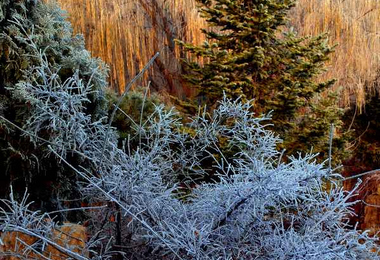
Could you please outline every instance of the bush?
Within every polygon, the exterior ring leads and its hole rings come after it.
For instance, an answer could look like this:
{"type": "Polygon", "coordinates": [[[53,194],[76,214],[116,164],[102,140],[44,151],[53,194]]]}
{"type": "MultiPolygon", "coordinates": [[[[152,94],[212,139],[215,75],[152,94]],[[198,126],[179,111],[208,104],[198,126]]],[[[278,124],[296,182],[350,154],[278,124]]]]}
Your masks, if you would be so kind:
{"type": "MultiPolygon", "coordinates": [[[[55,87],[68,86],[73,81],[80,81],[88,90],[84,98],[89,101],[84,104],[84,113],[91,117],[91,121],[99,120],[107,113],[104,94],[107,76],[104,63],[99,60],[92,58],[84,46],[84,42],[81,36],[73,36],[71,26],[64,18],[63,12],[55,4],[46,4],[41,1],[19,0],[21,1],[0,1],[0,115],[23,129],[39,117],[51,118],[47,121],[53,124],[51,129],[46,125],[40,125],[40,132],[32,132],[42,138],[49,139],[55,137],[60,127],[71,127],[68,121],[58,123],[50,112],[38,115],[40,102],[30,98],[28,90],[23,85],[31,84],[55,87]],[[44,70],[30,69],[41,65],[41,54],[46,65],[44,70]],[[45,73],[55,76],[48,79],[44,77],[45,73]]],[[[9,192],[9,184],[13,185],[15,196],[22,196],[24,188],[28,186],[33,200],[40,203],[47,210],[63,207],[63,200],[74,199],[77,176],[53,157],[49,155],[46,145],[38,146],[34,143],[35,138],[24,134],[19,129],[11,128],[6,124],[0,124],[0,180],[2,184],[0,188],[0,197],[4,198],[9,192]]],[[[68,95],[66,101],[60,105],[74,106],[68,95]]],[[[81,89],[72,88],[69,92],[77,92],[81,89]]],[[[61,113],[68,109],[62,106],[61,113]]],[[[51,99],[55,100],[58,98],[51,95],[51,99]]],[[[76,129],[65,129],[70,132],[76,129]]],[[[74,161],[79,158],[69,159],[74,161]]]]}
{"type": "MultiPolygon", "coordinates": [[[[119,105],[118,110],[113,119],[112,124],[118,130],[119,138],[123,139],[132,138],[136,135],[137,129],[141,121],[146,121],[150,115],[154,112],[156,106],[162,103],[162,99],[158,94],[154,93],[149,93],[149,86],[146,88],[139,87],[130,91],[127,96],[123,99],[121,104],[119,105]]],[[[120,96],[112,90],[105,91],[106,92],[109,105],[108,110],[110,115],[114,109],[120,96]]]]}
{"type": "MultiPolygon", "coordinates": [[[[56,79],[44,57],[40,55],[40,65],[29,70],[39,72],[40,78],[17,85],[16,92],[22,92],[33,108],[33,113],[24,126],[24,133],[38,145],[48,143],[50,152],[85,180],[80,184],[82,195],[92,202],[103,205],[89,212],[90,219],[89,224],[92,238],[87,244],[92,259],[109,259],[115,254],[122,254],[129,259],[326,259],[378,259],[376,240],[348,225],[347,221],[352,203],[347,201],[354,196],[342,190],[337,183],[340,177],[316,162],[313,155],[290,157],[288,163],[283,163],[275,147],[279,140],[274,133],[266,129],[268,117],[254,118],[250,104],[224,98],[212,114],[201,113],[191,121],[190,126],[195,132],[191,134],[180,131],[182,124],[173,110],[166,110],[162,105],[155,107],[154,114],[145,121],[146,128],[138,128],[143,141],[134,149],[129,149],[128,141],[123,149],[118,148],[116,131],[100,121],[92,122],[90,116],[84,113],[89,87],[83,84],[75,75],[62,84],[56,79]],[[205,174],[205,169],[200,168],[203,150],[211,148],[220,151],[215,141],[217,136],[223,136],[228,146],[237,151],[229,158],[219,151],[220,160],[209,154],[217,163],[218,182],[210,183],[199,183],[184,192],[174,176],[188,172],[193,176],[205,174]],[[83,159],[75,165],[67,161],[67,156],[73,152],[83,159]],[[54,132],[44,140],[38,137],[43,129],[54,132]]],[[[54,245],[47,234],[54,224],[47,213],[31,212],[25,198],[18,204],[12,195],[10,200],[2,200],[3,206],[0,215],[0,229],[4,232],[22,232],[37,238],[33,253],[42,251],[45,244],[54,245]]],[[[74,259],[87,259],[67,249],[60,249],[74,259]]]]}
{"type": "MultiPolygon", "coordinates": [[[[87,111],[92,104],[90,97],[95,93],[91,81],[87,82],[81,79],[79,70],[66,77],[59,74],[60,68],[56,66],[36,43],[37,38],[23,34],[19,38],[30,48],[35,62],[24,70],[26,76],[8,89],[14,96],[25,102],[24,108],[30,106],[24,120],[18,123],[14,118],[1,117],[2,126],[9,131],[16,128],[39,150],[48,157],[47,162],[59,162],[78,176],[81,181],[76,183],[80,188],[81,194],[80,199],[87,199],[92,206],[88,212],[90,239],[82,250],[89,253],[88,257],[70,249],[69,245],[55,243],[50,232],[55,228],[54,213],[35,211],[25,196],[19,201],[11,191],[9,200],[2,199],[0,203],[0,228],[2,240],[11,232],[37,238],[31,246],[19,239],[25,249],[22,253],[25,258],[43,253],[47,246],[52,247],[73,259],[112,259],[116,254],[130,259],[343,259],[378,259],[376,240],[348,225],[347,218],[351,212],[349,199],[353,197],[353,192],[347,193],[337,184],[340,177],[316,162],[313,155],[290,157],[288,163],[283,163],[282,156],[275,148],[280,139],[267,128],[269,116],[254,117],[250,104],[223,98],[212,114],[202,111],[191,119],[187,129],[194,129],[191,133],[184,130],[184,126],[176,113],[162,105],[155,105],[152,115],[143,120],[136,129],[139,139],[137,146],[131,146],[127,139],[120,149],[116,130],[108,125],[106,118],[97,118],[87,111]],[[201,167],[204,159],[214,160],[217,177],[213,182],[198,182],[195,178],[204,178],[208,170],[201,167]],[[228,156],[221,151],[217,138],[223,138],[225,146],[233,152],[228,156]],[[181,184],[177,180],[179,175],[188,176],[181,184]]],[[[26,25],[16,18],[11,21],[18,30],[26,30],[26,25]]],[[[77,210],[70,208],[61,208],[61,212],[77,210]]],[[[6,251],[16,257],[21,256],[6,251]]]]}

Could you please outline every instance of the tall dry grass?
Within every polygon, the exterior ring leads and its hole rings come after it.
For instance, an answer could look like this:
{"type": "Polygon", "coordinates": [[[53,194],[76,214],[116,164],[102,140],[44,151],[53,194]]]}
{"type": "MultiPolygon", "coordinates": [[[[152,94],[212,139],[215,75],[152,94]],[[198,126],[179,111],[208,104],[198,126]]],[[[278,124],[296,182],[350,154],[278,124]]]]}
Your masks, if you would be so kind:
{"type": "Polygon", "coordinates": [[[365,92],[372,92],[379,87],[380,73],[380,0],[298,0],[297,6],[292,12],[292,16],[291,23],[301,35],[315,35],[325,32],[329,33],[329,44],[338,44],[328,67],[328,71],[322,75],[321,79],[334,78],[338,80],[334,88],[341,88],[341,105],[344,106],[355,104],[361,109],[365,102],[365,92]]]}
{"type": "Polygon", "coordinates": [[[70,20],[73,25],[75,32],[84,34],[86,41],[86,47],[96,56],[100,57],[110,65],[110,83],[113,88],[123,91],[126,85],[143,67],[157,51],[161,53],[151,70],[145,75],[143,85],[150,81],[156,90],[165,90],[174,95],[183,96],[191,94],[191,90],[185,87],[180,78],[181,70],[178,60],[184,55],[173,42],[176,38],[201,45],[203,38],[199,33],[200,28],[205,27],[204,21],[199,17],[194,0],[61,0],[57,0],[62,8],[68,11],[70,20]]]}
{"type": "MultiPolygon", "coordinates": [[[[191,91],[180,80],[181,69],[177,59],[185,55],[173,44],[174,37],[199,45],[205,40],[199,29],[208,26],[200,17],[196,8],[195,0],[58,0],[62,7],[69,12],[75,31],[85,35],[87,47],[95,56],[99,56],[110,65],[111,73],[111,84],[115,89],[123,90],[126,84],[158,50],[162,54],[145,78],[145,84],[149,79],[157,90],[165,90],[178,96],[190,95],[191,91]]],[[[361,108],[365,101],[365,92],[374,90],[379,79],[380,57],[380,0],[298,0],[297,6],[292,10],[290,26],[294,26],[300,35],[315,35],[325,32],[329,32],[329,43],[338,45],[326,72],[320,79],[334,78],[338,80],[334,89],[341,89],[341,105],[345,106],[355,103],[361,108]]]]}

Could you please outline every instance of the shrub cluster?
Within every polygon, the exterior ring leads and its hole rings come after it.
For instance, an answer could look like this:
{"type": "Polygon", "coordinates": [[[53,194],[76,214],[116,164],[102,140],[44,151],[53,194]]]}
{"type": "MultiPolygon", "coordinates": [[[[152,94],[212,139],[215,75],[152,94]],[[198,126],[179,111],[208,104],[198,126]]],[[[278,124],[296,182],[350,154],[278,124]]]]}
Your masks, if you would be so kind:
{"type": "Polygon", "coordinates": [[[313,155],[290,157],[286,164],[282,159],[282,154],[275,149],[280,139],[268,128],[270,115],[254,117],[250,103],[223,98],[212,113],[201,111],[184,126],[176,112],[161,105],[155,105],[151,116],[134,123],[136,135],[133,146],[128,138],[120,146],[116,129],[110,126],[107,117],[94,117],[87,108],[95,101],[89,98],[100,95],[102,90],[94,88],[99,67],[92,67],[87,82],[78,71],[64,78],[59,74],[60,70],[36,42],[34,24],[26,24],[16,17],[9,21],[19,33],[17,38],[27,45],[35,61],[24,70],[26,77],[15,84],[9,86],[7,90],[30,107],[29,112],[21,123],[1,116],[2,125],[8,129],[17,129],[36,147],[80,177],[78,184],[81,196],[94,206],[88,213],[90,238],[84,250],[90,254],[82,255],[52,241],[50,232],[55,226],[55,220],[50,213],[33,210],[25,195],[19,202],[12,192],[9,199],[2,199],[0,203],[0,229],[2,238],[8,232],[20,232],[36,238],[36,242],[21,253],[27,258],[32,254],[42,254],[47,245],[55,247],[71,259],[111,259],[116,255],[130,259],[325,259],[379,259],[375,239],[347,224],[353,192],[347,193],[339,185],[340,176],[316,162],[313,155]],[[205,177],[209,169],[202,168],[202,160],[213,160],[216,177],[212,182],[196,181],[205,177]],[[232,152],[228,155],[221,151],[227,148],[232,152]],[[219,144],[223,138],[223,149],[219,144]]]}
{"type": "MultiPolygon", "coordinates": [[[[54,4],[45,4],[41,1],[21,0],[17,1],[0,1],[0,115],[4,118],[21,127],[25,127],[37,123],[36,118],[50,118],[51,128],[47,124],[39,126],[43,129],[37,134],[42,138],[53,136],[65,126],[67,132],[74,131],[68,114],[58,122],[52,111],[39,115],[41,100],[32,99],[29,92],[25,90],[24,85],[32,84],[36,88],[32,91],[45,91],[45,98],[49,89],[44,89],[40,86],[57,88],[61,86],[70,87],[75,80],[86,86],[87,91],[82,97],[89,101],[82,102],[85,112],[91,117],[91,121],[95,121],[106,115],[106,105],[103,91],[107,83],[106,67],[102,61],[91,57],[90,53],[85,49],[83,37],[78,35],[73,36],[71,25],[64,18],[64,13],[54,4]],[[46,65],[43,69],[35,67],[41,65],[41,54],[46,65]],[[56,76],[46,79],[46,73],[56,76]]],[[[17,129],[2,123],[0,127],[0,197],[5,197],[9,192],[9,184],[13,185],[15,196],[22,196],[25,186],[29,187],[32,199],[39,203],[43,209],[48,210],[63,207],[63,200],[74,199],[77,176],[48,153],[46,146],[36,146],[32,139],[17,129]]],[[[78,105],[70,98],[70,94],[81,90],[73,87],[66,95],[67,99],[61,105],[59,113],[63,114],[67,112],[70,107],[78,105]]],[[[57,140],[65,143],[63,136],[56,136],[57,140]]],[[[50,99],[54,101],[58,98],[51,95],[50,99]]],[[[64,130],[58,135],[65,135],[64,130]]],[[[75,161],[80,158],[71,158],[75,161]]]]}

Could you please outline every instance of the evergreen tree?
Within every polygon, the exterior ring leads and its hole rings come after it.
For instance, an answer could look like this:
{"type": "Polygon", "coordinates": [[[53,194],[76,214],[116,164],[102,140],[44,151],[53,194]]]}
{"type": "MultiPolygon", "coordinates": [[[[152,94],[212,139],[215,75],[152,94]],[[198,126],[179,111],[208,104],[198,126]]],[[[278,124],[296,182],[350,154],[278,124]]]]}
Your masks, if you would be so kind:
{"type": "MultiPolygon", "coordinates": [[[[315,78],[323,71],[324,64],[334,49],[327,45],[327,38],[326,34],[313,37],[299,37],[291,30],[284,32],[288,12],[295,4],[295,0],[198,0],[201,7],[200,11],[212,28],[203,30],[208,40],[201,46],[179,42],[194,58],[189,60],[183,60],[188,72],[184,78],[199,89],[198,100],[204,100],[208,106],[213,106],[225,93],[227,97],[236,98],[241,97],[247,100],[254,99],[254,109],[257,114],[272,112],[274,129],[285,141],[280,148],[285,148],[291,153],[296,150],[308,151],[312,145],[314,152],[324,152],[328,151],[329,133],[331,122],[338,128],[342,125],[339,119],[342,112],[336,104],[336,98],[333,94],[321,96],[321,93],[332,86],[334,80],[318,83],[315,78]],[[199,58],[203,58],[203,62],[198,62],[199,58]]],[[[341,150],[345,142],[334,138],[334,146],[336,151],[341,150]]]]}
{"type": "MultiPolygon", "coordinates": [[[[73,36],[70,23],[65,20],[65,16],[61,9],[54,4],[47,4],[41,1],[22,0],[14,1],[0,0],[0,114],[2,118],[0,126],[0,198],[9,193],[9,185],[12,184],[16,193],[23,193],[26,187],[28,187],[34,201],[42,202],[42,209],[55,208],[60,207],[57,198],[64,198],[73,194],[76,177],[67,167],[62,166],[61,162],[49,153],[46,143],[36,145],[35,140],[25,136],[25,132],[9,125],[6,120],[11,122],[20,128],[24,128],[31,116],[36,114],[38,106],[22,95],[23,85],[35,82],[46,83],[41,71],[32,68],[40,65],[43,56],[57,81],[62,83],[75,75],[85,85],[91,85],[93,91],[87,96],[86,113],[92,116],[92,120],[98,120],[105,115],[107,110],[103,90],[107,83],[107,75],[104,70],[105,65],[98,60],[91,57],[84,45],[83,36],[73,36]]],[[[48,140],[52,139],[56,134],[53,130],[42,127],[43,131],[34,134],[48,140]]],[[[72,161],[76,160],[75,155],[70,155],[68,159],[72,161]]],[[[72,91],[82,91],[73,89],[72,91]]]]}

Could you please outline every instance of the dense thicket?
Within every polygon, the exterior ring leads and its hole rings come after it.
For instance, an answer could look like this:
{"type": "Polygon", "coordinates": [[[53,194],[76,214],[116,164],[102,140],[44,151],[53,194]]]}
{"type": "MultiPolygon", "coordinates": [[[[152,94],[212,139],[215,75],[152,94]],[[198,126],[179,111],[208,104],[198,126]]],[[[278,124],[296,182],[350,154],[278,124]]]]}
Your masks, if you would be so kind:
{"type": "MultiPolygon", "coordinates": [[[[326,156],[330,124],[334,124],[338,130],[341,125],[340,117],[343,111],[338,108],[334,94],[320,94],[329,90],[334,81],[330,80],[320,83],[316,82],[316,78],[323,70],[324,64],[328,59],[333,50],[327,43],[327,35],[321,35],[310,37],[297,37],[296,32],[284,29],[287,19],[288,12],[296,2],[292,0],[283,1],[277,0],[254,1],[236,0],[221,0],[203,1],[199,0],[201,14],[205,17],[212,29],[202,30],[208,40],[201,46],[196,46],[180,42],[183,47],[192,54],[193,59],[183,61],[187,68],[185,78],[199,90],[198,96],[201,103],[211,106],[225,94],[229,97],[234,98],[242,97],[248,99],[254,99],[254,110],[257,114],[266,113],[273,110],[273,129],[285,140],[281,147],[287,149],[290,155],[298,150],[309,150],[312,146],[314,152],[319,152],[326,156]],[[203,58],[204,62],[197,62],[199,57],[203,58]]],[[[344,146],[341,138],[334,139],[335,156],[337,160],[344,146]]]]}
{"type": "Polygon", "coordinates": [[[378,225],[378,218],[374,217],[377,213],[377,203],[378,186],[380,163],[380,143],[379,139],[380,129],[380,105],[379,100],[380,96],[378,92],[367,92],[365,100],[365,104],[361,111],[360,107],[355,106],[346,111],[343,118],[346,128],[352,131],[353,140],[350,148],[352,155],[344,162],[343,175],[348,178],[343,184],[346,190],[351,190],[357,184],[357,175],[363,181],[358,192],[358,197],[361,201],[354,206],[355,214],[351,218],[352,223],[356,222],[360,223],[361,228],[373,227],[378,225]]]}
{"type": "MultiPolygon", "coordinates": [[[[38,112],[35,102],[26,98],[31,94],[24,90],[23,84],[37,81],[41,84],[47,84],[46,79],[40,75],[41,71],[30,69],[40,64],[40,56],[41,54],[49,65],[49,69],[56,75],[55,84],[62,84],[75,76],[85,84],[90,85],[92,90],[87,97],[89,101],[86,105],[85,113],[91,115],[92,120],[97,120],[106,114],[106,109],[103,89],[106,85],[105,65],[99,60],[92,58],[85,48],[82,36],[73,36],[70,23],[65,20],[64,14],[55,4],[45,4],[40,1],[22,0],[24,1],[0,1],[0,115],[19,127],[24,129],[26,124],[31,123],[31,116],[38,112]]],[[[0,128],[0,197],[4,197],[9,191],[9,185],[13,184],[16,195],[28,187],[32,195],[32,199],[41,202],[44,208],[61,207],[63,202],[59,200],[71,197],[70,192],[74,189],[76,177],[73,173],[47,152],[46,144],[37,145],[34,138],[2,121],[0,128]]],[[[40,131],[32,133],[47,140],[56,135],[57,127],[49,128],[43,124],[40,131]]],[[[51,97],[54,101],[57,97],[51,97]]],[[[72,89],[76,92],[81,90],[72,89]]],[[[55,119],[51,118],[50,122],[55,119]]]]}
{"type": "Polygon", "coordinates": [[[352,174],[376,169],[380,169],[380,140],[379,142],[380,118],[379,93],[374,94],[376,95],[367,94],[366,103],[361,114],[354,107],[345,113],[345,120],[347,127],[351,127],[354,131],[355,142],[352,145],[353,155],[352,159],[347,162],[346,163],[347,172],[351,172],[352,174]]]}
{"type": "Polygon", "coordinates": [[[346,111],[344,115],[344,121],[347,129],[350,129],[353,133],[354,138],[351,146],[352,154],[351,158],[344,163],[345,170],[345,174],[349,176],[376,169],[380,169],[380,142],[378,137],[380,133],[380,109],[379,100],[380,96],[378,91],[372,92],[374,93],[369,92],[366,94],[365,105],[362,112],[360,112],[360,108],[355,106],[346,111]]]}
{"type": "MultiPolygon", "coordinates": [[[[60,250],[75,259],[110,259],[121,252],[126,259],[250,259],[254,258],[271,259],[379,259],[374,239],[348,225],[347,217],[350,213],[352,193],[347,193],[334,182],[341,177],[315,162],[315,156],[309,155],[289,158],[289,163],[281,163],[282,154],[276,150],[277,137],[265,127],[266,117],[257,118],[252,115],[250,104],[223,99],[212,114],[204,113],[193,118],[189,127],[196,131],[191,134],[181,130],[182,124],[173,110],[166,110],[161,106],[156,106],[152,116],[143,122],[137,130],[144,142],[131,150],[128,141],[123,149],[118,149],[116,132],[100,122],[89,123],[89,118],[81,113],[86,100],[83,94],[89,90],[78,81],[73,81],[84,93],[71,93],[67,85],[46,85],[35,82],[23,84],[31,100],[38,99],[39,114],[50,113],[60,121],[67,117],[75,122],[76,132],[67,132],[62,127],[57,138],[49,138],[51,152],[69,166],[86,181],[80,184],[82,193],[90,199],[98,208],[89,212],[89,229],[92,238],[83,250],[92,252],[91,257],[72,251],[67,246],[60,250]],[[206,149],[218,150],[221,160],[214,155],[208,155],[220,164],[216,167],[220,182],[210,183],[199,183],[182,193],[183,187],[172,177],[188,172],[202,176],[208,170],[200,167],[203,159],[198,156],[206,149]],[[69,149],[89,160],[91,164],[86,168],[71,164],[65,158],[69,149]],[[235,147],[237,152],[227,159],[215,141],[218,136],[223,136],[230,147],[235,147]],[[67,98],[75,100],[75,106],[61,114],[61,104],[66,102],[67,98]],[[50,97],[59,95],[59,102],[53,102],[50,97]],[[116,222],[109,221],[110,216],[116,216],[116,222]],[[49,88],[49,95],[44,95],[49,88]],[[64,137],[67,142],[60,142],[64,137]]],[[[40,214],[28,210],[27,199],[17,202],[11,194],[10,200],[1,200],[7,207],[0,210],[0,229],[4,232],[21,232],[38,238],[33,245],[34,250],[28,250],[23,253],[26,258],[37,252],[44,253],[44,244],[51,244],[51,231],[53,223],[48,214],[40,214]]],[[[47,70],[47,63],[43,62],[38,68],[48,80],[55,76],[47,70]]],[[[39,132],[41,124],[31,124],[26,127],[31,132],[39,132]]],[[[47,119],[33,116],[31,121],[51,124],[47,119]]],[[[20,251],[15,247],[6,254],[15,255],[20,251]]]]}
{"type": "MultiPolygon", "coordinates": [[[[57,244],[52,239],[56,224],[51,212],[44,212],[43,205],[34,204],[40,211],[33,210],[26,195],[19,200],[11,189],[9,199],[0,199],[0,255],[30,259],[37,255],[44,259],[51,257],[44,252],[48,246],[57,249],[68,258],[80,260],[113,259],[118,256],[130,259],[308,259],[380,259],[375,239],[349,225],[347,218],[351,211],[353,192],[347,193],[339,185],[340,176],[316,162],[314,155],[290,157],[284,162],[282,153],[277,150],[278,136],[268,128],[269,116],[256,117],[252,111],[252,103],[224,97],[210,114],[205,109],[189,119],[185,126],[176,111],[151,102],[145,111],[152,111],[150,116],[144,117],[141,109],[139,122],[133,122],[135,134],[134,141],[128,138],[120,145],[116,129],[112,128],[95,108],[103,105],[104,74],[98,62],[91,58],[80,43],[78,50],[69,48],[67,54],[71,63],[62,62],[67,57],[54,48],[58,35],[45,34],[50,27],[61,28],[53,21],[63,21],[58,9],[38,2],[20,2],[15,5],[9,4],[15,15],[8,20],[8,38],[13,51],[21,51],[13,59],[25,57],[29,64],[23,70],[19,80],[4,82],[4,100],[8,100],[16,114],[23,110],[22,117],[10,117],[6,105],[0,118],[5,137],[12,141],[16,131],[24,136],[21,140],[37,151],[35,157],[54,169],[61,168],[71,172],[71,182],[80,189],[79,200],[85,199],[93,206],[88,212],[88,229],[89,239],[81,250],[75,252],[69,244],[57,244]],[[202,166],[205,159],[214,160],[213,166],[218,182],[197,182],[196,177],[203,178],[209,171],[202,166]],[[7,235],[17,237],[15,245],[3,251],[3,240],[7,235]],[[42,21],[48,21],[46,29],[28,14],[40,11],[42,21]],[[20,234],[34,237],[29,245],[20,234]],[[40,45],[46,35],[52,42],[40,45]],[[188,176],[181,184],[176,176],[188,176]],[[223,147],[231,147],[229,155],[223,152],[223,147]],[[205,151],[215,151],[205,156],[205,151]]],[[[145,98],[140,95],[137,99],[144,108],[145,98]]],[[[32,168],[31,180],[38,172],[38,168],[32,168]]],[[[43,185],[32,182],[24,186],[35,185],[41,189],[43,185]]],[[[86,210],[68,208],[63,204],[61,210],[86,210]]],[[[61,194],[50,193],[57,201],[61,194]]],[[[123,114],[130,120],[138,116],[123,114]]]]}

